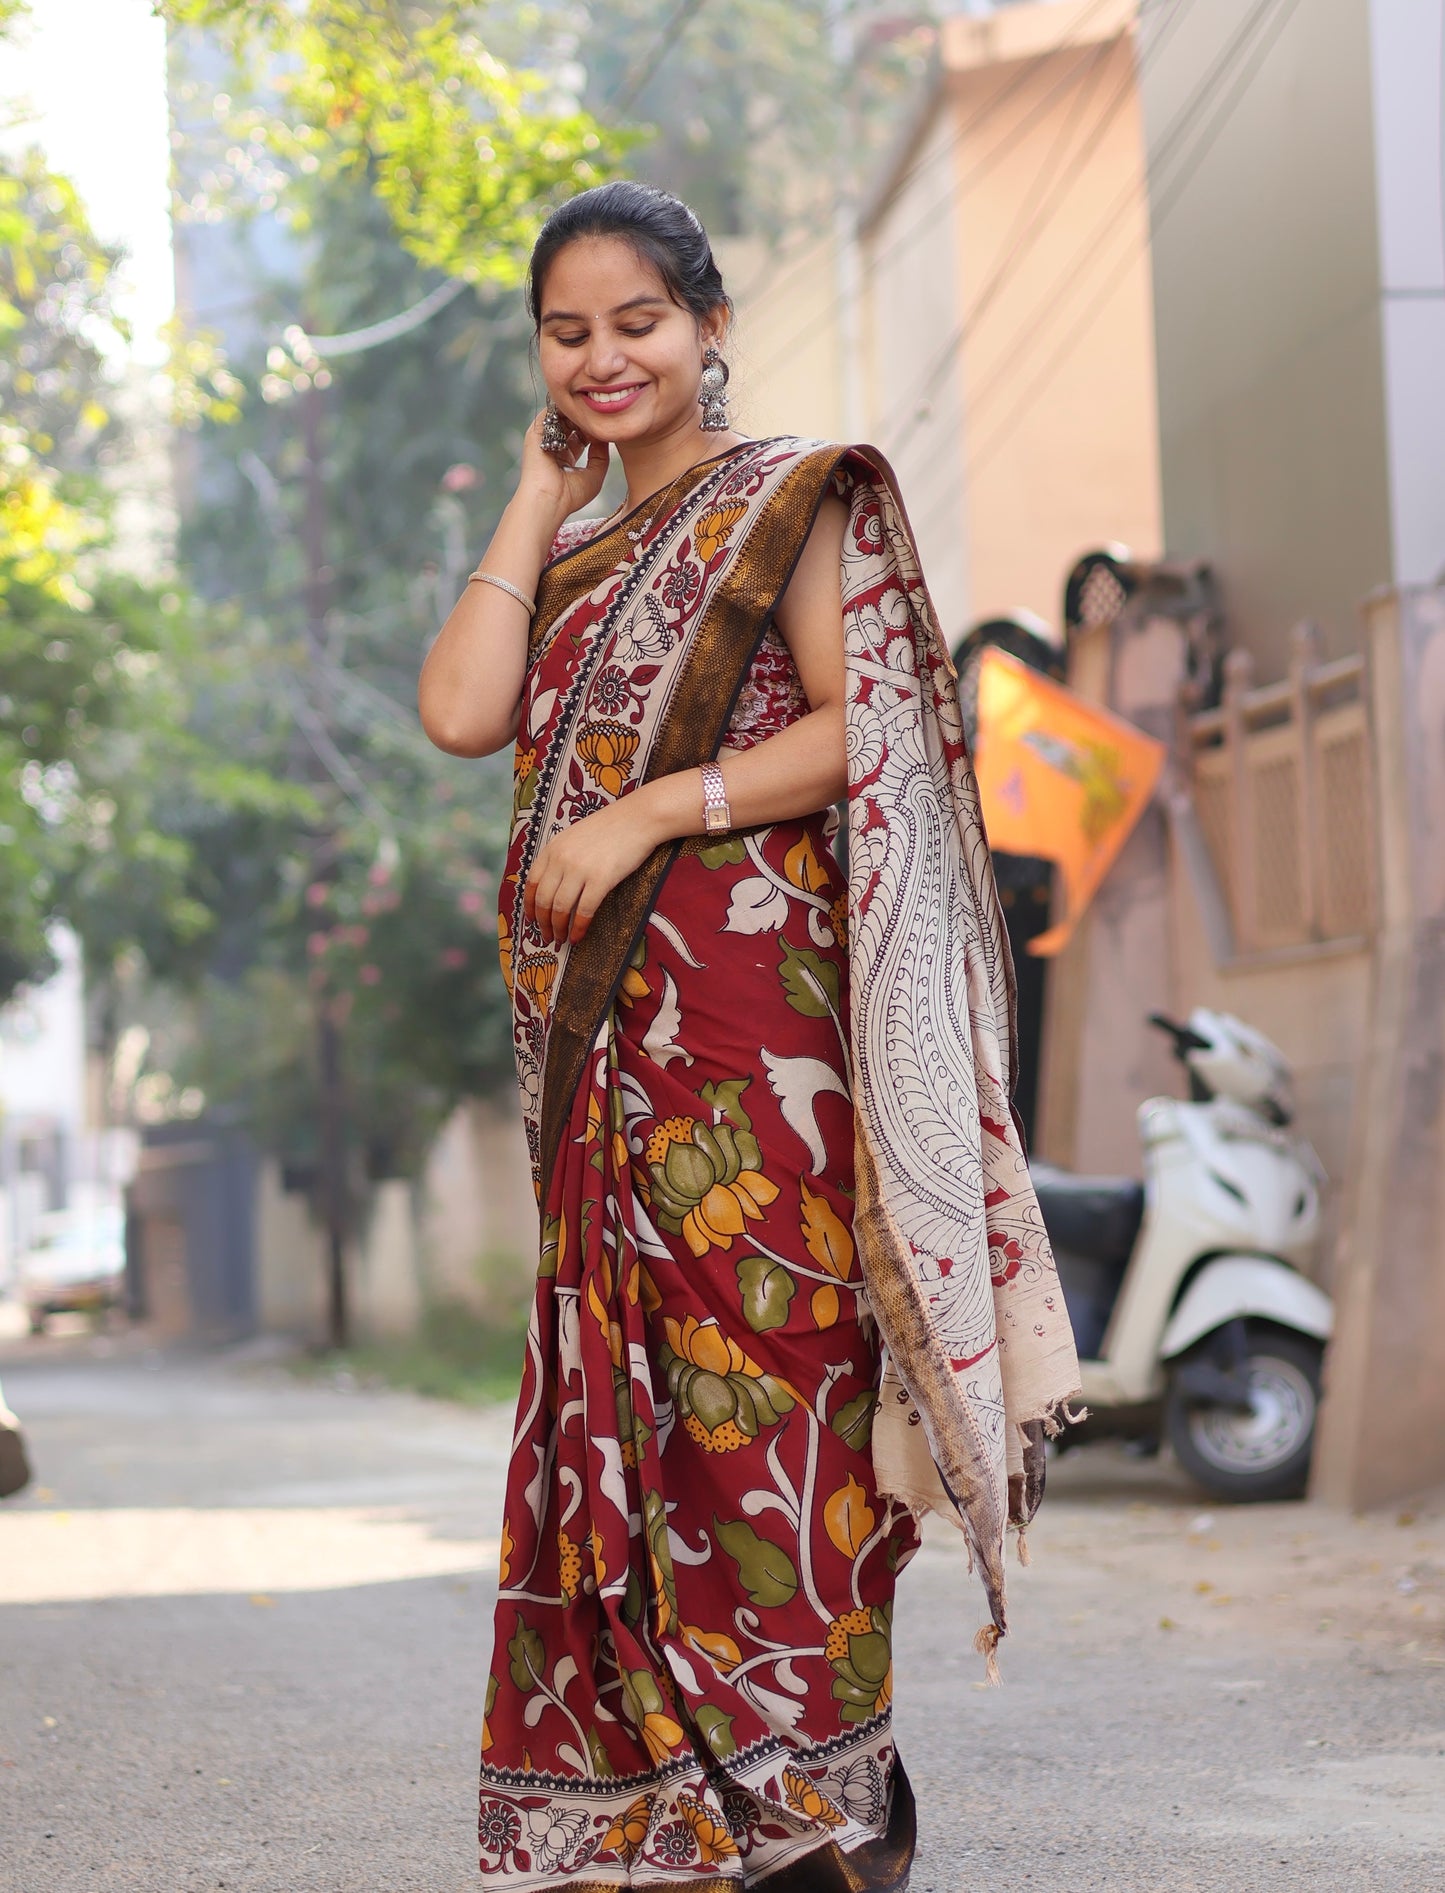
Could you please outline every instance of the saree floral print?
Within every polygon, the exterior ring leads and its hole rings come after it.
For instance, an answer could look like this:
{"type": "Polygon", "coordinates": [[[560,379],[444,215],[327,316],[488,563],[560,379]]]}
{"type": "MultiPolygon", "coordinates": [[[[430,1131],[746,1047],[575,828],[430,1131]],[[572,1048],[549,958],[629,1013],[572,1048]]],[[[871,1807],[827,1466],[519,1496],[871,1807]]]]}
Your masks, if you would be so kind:
{"type": "Polygon", "coordinates": [[[767,1888],[772,1893],[906,1886],[913,1847],[913,1799],[890,1737],[894,1577],[916,1547],[915,1515],[936,1506],[964,1529],[991,1605],[986,1651],[1005,1627],[1003,1563],[1006,1523],[1025,1524],[1041,1496],[1043,1435],[1079,1384],[1072,1339],[1011,1110],[1012,975],[947,660],[889,470],[874,452],[783,439],[749,443],[696,468],[613,528],[565,527],[541,583],[517,748],[515,818],[499,921],[524,1113],[542,1212],[542,1251],[509,1482],[481,1768],[481,1871],[499,1888],[767,1888]],[[828,492],[850,508],[842,560],[849,781],[846,885],[831,845],[831,814],[661,849],[605,900],[583,942],[553,950],[523,922],[522,889],[546,838],[644,781],[766,738],[808,709],[789,655],[769,618],[828,492]]]}

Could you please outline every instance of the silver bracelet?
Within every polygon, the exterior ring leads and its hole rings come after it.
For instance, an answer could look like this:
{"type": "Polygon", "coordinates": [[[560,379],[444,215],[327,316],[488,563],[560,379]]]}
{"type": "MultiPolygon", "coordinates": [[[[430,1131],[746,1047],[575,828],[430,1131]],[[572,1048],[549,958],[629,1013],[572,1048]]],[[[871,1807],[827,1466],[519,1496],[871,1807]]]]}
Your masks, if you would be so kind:
{"type": "Polygon", "coordinates": [[[480,582],[492,585],[507,593],[526,608],[530,616],[535,616],[537,607],[536,602],[517,586],[500,576],[478,569],[469,574],[467,583],[480,582]]]}

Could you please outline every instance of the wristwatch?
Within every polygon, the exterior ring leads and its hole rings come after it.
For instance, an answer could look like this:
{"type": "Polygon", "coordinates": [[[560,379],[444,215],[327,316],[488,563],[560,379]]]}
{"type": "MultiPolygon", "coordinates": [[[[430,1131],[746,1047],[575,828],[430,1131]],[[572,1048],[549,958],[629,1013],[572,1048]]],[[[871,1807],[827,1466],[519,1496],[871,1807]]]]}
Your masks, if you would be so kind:
{"type": "Polygon", "coordinates": [[[732,827],[732,818],[722,771],[714,761],[701,765],[703,796],[704,831],[709,834],[727,833],[732,827]]]}

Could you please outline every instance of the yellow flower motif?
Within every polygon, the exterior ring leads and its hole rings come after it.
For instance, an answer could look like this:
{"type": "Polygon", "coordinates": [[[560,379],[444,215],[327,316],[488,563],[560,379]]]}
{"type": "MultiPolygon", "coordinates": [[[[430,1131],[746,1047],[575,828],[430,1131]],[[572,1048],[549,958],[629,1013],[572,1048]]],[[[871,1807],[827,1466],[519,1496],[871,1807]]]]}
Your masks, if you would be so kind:
{"type": "Polygon", "coordinates": [[[667,1715],[653,1712],[645,1715],[641,1731],[643,1742],[654,1764],[661,1765],[671,1759],[673,1750],[683,1741],[683,1731],[679,1724],[667,1715]]]}
{"type": "Polygon", "coordinates": [[[738,1848],[726,1826],[711,1813],[699,1799],[684,1790],[680,1792],[678,1799],[679,1810],[684,1820],[693,1833],[703,1864],[713,1864],[737,1856],[738,1848]]]}
{"type": "Polygon", "coordinates": [[[760,1218],[766,1205],[777,1197],[779,1188],[761,1173],[761,1151],[755,1135],[726,1123],[712,1125],[694,1119],[686,1139],[669,1135],[659,1157],[649,1159],[652,1205],[663,1231],[683,1234],[695,1256],[701,1257],[714,1245],[729,1249],[735,1236],[744,1233],[748,1218],[760,1218]]]}
{"type": "Polygon", "coordinates": [[[723,1334],[714,1318],[700,1323],[695,1316],[688,1315],[681,1324],[672,1317],[664,1318],[664,1330],[672,1350],[692,1365],[721,1376],[737,1371],[756,1378],[762,1371],[731,1338],[723,1334]]]}
{"type": "Polygon", "coordinates": [[[607,1567],[604,1560],[601,1536],[595,1524],[589,1529],[589,1540],[596,1583],[599,1589],[606,1583],[607,1567]]]}
{"type": "Polygon", "coordinates": [[[689,1315],[680,1324],[674,1317],[664,1317],[665,1340],[660,1356],[671,1397],[676,1401],[686,1433],[709,1454],[738,1450],[755,1438],[762,1427],[774,1425],[795,1404],[791,1393],[779,1382],[767,1374],[712,1320],[701,1322],[689,1315]]]}
{"type": "Polygon", "coordinates": [[[684,1219],[683,1232],[694,1255],[701,1258],[712,1245],[730,1249],[732,1237],[745,1232],[747,1217],[761,1218],[765,1206],[778,1195],[777,1187],[756,1171],[743,1171],[731,1185],[716,1184],[708,1191],[701,1204],[684,1219]]]}
{"type": "Polygon", "coordinates": [[[691,1413],[684,1416],[683,1424],[685,1432],[707,1453],[725,1453],[739,1449],[748,1443],[747,1436],[741,1432],[735,1420],[730,1419],[709,1430],[697,1416],[691,1413]]]}
{"type": "Polygon", "coordinates": [[[845,890],[829,907],[829,922],[840,945],[847,946],[849,924],[848,897],[845,890]]]}
{"type": "Polygon", "coordinates": [[[644,1795],[637,1798],[618,1816],[613,1819],[602,1842],[602,1850],[616,1852],[628,1866],[640,1851],[646,1838],[650,1823],[651,1809],[651,1797],[644,1795]]]}
{"type": "Polygon", "coordinates": [[[514,781],[519,784],[525,781],[535,768],[537,757],[536,746],[530,746],[524,750],[519,748],[516,754],[514,769],[514,781]]]}
{"type": "Polygon", "coordinates": [[[516,968],[516,982],[531,999],[536,1010],[545,1017],[549,1009],[551,993],[557,970],[557,959],[554,953],[541,953],[524,956],[516,968]]]}
{"type": "Polygon", "coordinates": [[[652,989],[640,968],[629,965],[624,974],[618,993],[618,999],[621,1004],[629,1007],[639,999],[650,996],[652,989]]]}
{"type": "Polygon", "coordinates": [[[846,1817],[817,1787],[800,1769],[790,1765],[783,1769],[784,1792],[789,1805],[797,1813],[830,1828],[845,1825],[846,1817]]]}
{"type": "Polygon", "coordinates": [[[719,549],[727,544],[736,526],[746,515],[748,509],[745,503],[736,503],[711,510],[700,518],[694,532],[694,544],[698,557],[705,563],[711,560],[719,549]]]}
{"type": "Polygon", "coordinates": [[[617,796],[633,772],[634,762],[641,734],[609,719],[588,724],[576,740],[576,752],[593,781],[607,794],[617,796]]]}
{"type": "Polygon", "coordinates": [[[830,1692],[839,1705],[840,1719],[846,1724],[858,1725],[883,1712],[892,1700],[891,1630],[892,1606],[888,1604],[850,1611],[831,1621],[825,1643],[825,1654],[836,1675],[830,1692]]]}
{"type": "Polygon", "coordinates": [[[831,1663],[848,1656],[850,1637],[868,1635],[873,1628],[871,1613],[868,1609],[856,1609],[845,1613],[830,1622],[825,1643],[825,1656],[831,1663]]]}
{"type": "Polygon", "coordinates": [[[559,1556],[559,1579],[563,1593],[569,1602],[576,1597],[582,1574],[582,1559],[580,1546],[564,1531],[559,1531],[557,1540],[559,1556]]]}
{"type": "Polygon", "coordinates": [[[648,1162],[664,1163],[670,1145],[675,1143],[684,1144],[691,1140],[695,1119],[684,1116],[673,1116],[663,1121],[647,1140],[646,1153],[648,1162]]]}

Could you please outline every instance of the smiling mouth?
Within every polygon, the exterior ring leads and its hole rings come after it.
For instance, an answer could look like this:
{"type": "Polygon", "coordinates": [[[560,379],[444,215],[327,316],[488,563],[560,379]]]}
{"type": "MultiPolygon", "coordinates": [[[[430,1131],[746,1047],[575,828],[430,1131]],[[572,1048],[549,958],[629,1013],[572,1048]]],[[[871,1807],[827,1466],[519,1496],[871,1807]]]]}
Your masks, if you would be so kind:
{"type": "Polygon", "coordinates": [[[627,407],[643,391],[645,384],[633,384],[619,389],[584,389],[578,391],[580,397],[595,409],[602,411],[614,411],[627,407]]]}

